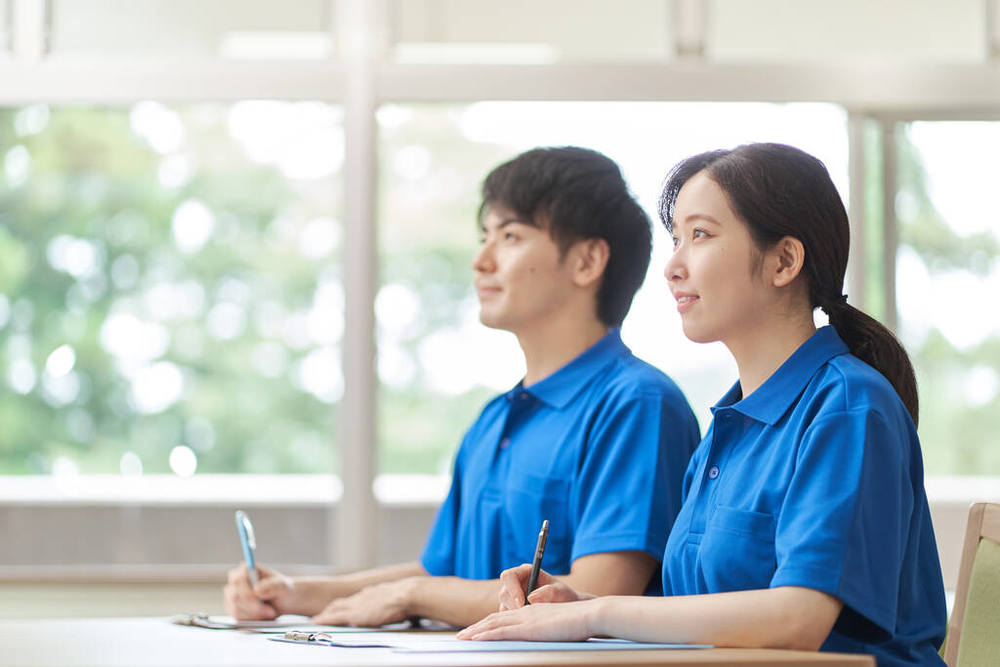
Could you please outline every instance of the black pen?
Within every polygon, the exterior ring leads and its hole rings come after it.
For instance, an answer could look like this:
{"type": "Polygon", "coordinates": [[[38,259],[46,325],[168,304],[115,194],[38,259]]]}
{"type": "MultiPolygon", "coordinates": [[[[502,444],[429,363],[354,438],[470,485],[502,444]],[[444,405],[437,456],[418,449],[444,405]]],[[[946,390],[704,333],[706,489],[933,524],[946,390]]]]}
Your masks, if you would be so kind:
{"type": "Polygon", "coordinates": [[[525,604],[529,604],[527,599],[536,586],[545,547],[548,529],[548,520],[545,519],[540,530],[525,595],[525,604]]]}

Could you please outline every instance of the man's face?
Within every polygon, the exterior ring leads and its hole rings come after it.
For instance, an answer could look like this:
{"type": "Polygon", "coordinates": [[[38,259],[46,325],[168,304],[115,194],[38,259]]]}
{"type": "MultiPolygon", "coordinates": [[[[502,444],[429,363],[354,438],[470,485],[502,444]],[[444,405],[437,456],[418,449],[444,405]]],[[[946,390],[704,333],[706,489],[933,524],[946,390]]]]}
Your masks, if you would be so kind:
{"type": "Polygon", "coordinates": [[[547,231],[521,219],[514,213],[499,205],[493,205],[488,210],[483,222],[483,238],[481,247],[473,260],[474,280],[481,307],[480,320],[487,326],[517,333],[527,333],[545,326],[563,308],[567,306],[572,294],[573,282],[568,263],[563,261],[559,247],[547,231]]]}

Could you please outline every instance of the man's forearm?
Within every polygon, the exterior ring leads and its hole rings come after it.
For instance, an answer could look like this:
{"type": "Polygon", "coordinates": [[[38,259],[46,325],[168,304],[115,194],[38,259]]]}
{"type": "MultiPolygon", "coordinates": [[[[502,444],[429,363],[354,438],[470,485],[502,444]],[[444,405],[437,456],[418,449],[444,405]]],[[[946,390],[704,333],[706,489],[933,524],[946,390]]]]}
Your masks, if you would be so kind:
{"type": "Polygon", "coordinates": [[[301,592],[301,608],[294,612],[312,616],[317,614],[333,599],[350,596],[371,585],[414,577],[427,576],[426,572],[419,562],[411,562],[366,570],[335,576],[306,576],[293,578],[293,583],[301,592]]]}
{"type": "Polygon", "coordinates": [[[472,580],[455,577],[428,577],[412,579],[407,608],[409,614],[425,618],[441,621],[457,627],[465,627],[496,611],[498,607],[499,580],[472,580]]]}

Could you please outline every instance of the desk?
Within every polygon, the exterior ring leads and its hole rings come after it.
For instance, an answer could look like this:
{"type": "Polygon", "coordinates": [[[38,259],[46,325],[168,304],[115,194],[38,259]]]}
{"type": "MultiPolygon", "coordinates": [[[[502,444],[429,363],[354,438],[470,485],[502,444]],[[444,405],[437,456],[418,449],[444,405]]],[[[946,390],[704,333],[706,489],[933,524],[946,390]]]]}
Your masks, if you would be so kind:
{"type": "Polygon", "coordinates": [[[669,651],[647,650],[585,652],[399,654],[387,649],[336,648],[272,642],[260,635],[177,626],[162,618],[106,618],[60,620],[0,621],[0,662],[7,667],[155,667],[180,665],[257,667],[270,666],[355,665],[361,667],[446,667],[475,666],[544,667],[555,665],[598,665],[602,667],[667,664],[697,666],[730,664],[845,667],[875,667],[874,658],[867,656],[754,649],[710,649],[669,651]]]}

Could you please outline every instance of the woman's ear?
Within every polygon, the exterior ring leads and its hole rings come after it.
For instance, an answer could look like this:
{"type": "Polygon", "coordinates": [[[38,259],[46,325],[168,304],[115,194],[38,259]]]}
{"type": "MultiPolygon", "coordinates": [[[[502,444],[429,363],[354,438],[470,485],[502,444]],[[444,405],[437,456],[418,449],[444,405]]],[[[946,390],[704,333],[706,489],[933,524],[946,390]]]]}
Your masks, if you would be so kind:
{"type": "Polygon", "coordinates": [[[766,264],[770,269],[771,274],[768,278],[774,287],[783,287],[789,285],[799,276],[804,266],[805,254],[804,246],[800,240],[791,236],[786,236],[781,239],[768,250],[769,260],[766,264]]]}
{"type": "Polygon", "coordinates": [[[574,282],[580,287],[587,287],[601,280],[609,260],[610,250],[606,240],[599,238],[580,240],[570,250],[573,263],[573,274],[574,282]]]}

